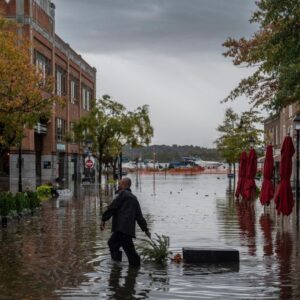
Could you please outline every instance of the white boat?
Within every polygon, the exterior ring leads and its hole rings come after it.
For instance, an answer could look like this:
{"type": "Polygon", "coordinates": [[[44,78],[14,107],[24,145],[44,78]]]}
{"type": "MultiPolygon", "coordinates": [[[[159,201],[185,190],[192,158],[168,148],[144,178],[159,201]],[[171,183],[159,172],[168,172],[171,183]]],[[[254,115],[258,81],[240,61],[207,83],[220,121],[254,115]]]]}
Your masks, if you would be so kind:
{"type": "Polygon", "coordinates": [[[188,163],[206,168],[217,168],[223,165],[223,163],[222,162],[214,161],[206,161],[199,158],[193,157],[183,157],[183,160],[188,163]]]}

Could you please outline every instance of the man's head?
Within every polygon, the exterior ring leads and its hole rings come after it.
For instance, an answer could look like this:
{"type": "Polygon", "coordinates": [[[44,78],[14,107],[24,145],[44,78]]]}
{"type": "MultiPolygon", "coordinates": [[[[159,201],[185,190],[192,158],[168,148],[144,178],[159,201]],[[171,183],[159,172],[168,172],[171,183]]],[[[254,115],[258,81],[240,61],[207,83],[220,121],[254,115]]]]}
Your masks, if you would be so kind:
{"type": "Polygon", "coordinates": [[[130,188],[131,186],[131,179],[127,177],[123,177],[125,178],[122,178],[119,184],[119,189],[123,190],[126,189],[130,188]]]}

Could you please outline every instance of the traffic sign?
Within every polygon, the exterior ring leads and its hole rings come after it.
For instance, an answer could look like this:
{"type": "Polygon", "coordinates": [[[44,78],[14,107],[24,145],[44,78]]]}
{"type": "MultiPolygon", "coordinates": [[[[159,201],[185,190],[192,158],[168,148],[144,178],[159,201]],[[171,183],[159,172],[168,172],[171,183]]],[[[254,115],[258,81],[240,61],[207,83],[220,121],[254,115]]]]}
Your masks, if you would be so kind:
{"type": "Polygon", "coordinates": [[[85,163],[86,168],[89,168],[90,169],[94,167],[94,163],[93,160],[89,159],[87,159],[85,163]]]}

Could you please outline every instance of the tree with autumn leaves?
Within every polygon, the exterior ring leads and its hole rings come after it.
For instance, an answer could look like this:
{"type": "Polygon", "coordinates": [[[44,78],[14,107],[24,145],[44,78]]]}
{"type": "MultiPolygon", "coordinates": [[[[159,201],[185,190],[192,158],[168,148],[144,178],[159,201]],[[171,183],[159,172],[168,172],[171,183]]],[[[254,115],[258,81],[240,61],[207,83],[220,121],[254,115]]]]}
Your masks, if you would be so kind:
{"type": "Polygon", "coordinates": [[[292,103],[300,103],[300,4],[299,0],[261,0],[256,2],[257,9],[252,15],[250,22],[255,23],[259,26],[258,30],[248,39],[244,38],[236,39],[230,38],[222,45],[228,48],[224,55],[233,59],[234,65],[250,67],[254,68],[254,73],[247,78],[244,78],[235,89],[233,89],[225,101],[232,100],[242,95],[248,96],[252,105],[263,107],[276,112],[280,111],[282,108],[292,103]]]}
{"type": "Polygon", "coordinates": [[[32,59],[32,46],[29,41],[24,36],[19,34],[18,25],[0,16],[0,153],[12,146],[16,146],[20,147],[24,136],[24,128],[33,128],[41,118],[46,119],[50,116],[52,110],[54,98],[53,95],[53,79],[45,74],[34,65],[32,59]]]}

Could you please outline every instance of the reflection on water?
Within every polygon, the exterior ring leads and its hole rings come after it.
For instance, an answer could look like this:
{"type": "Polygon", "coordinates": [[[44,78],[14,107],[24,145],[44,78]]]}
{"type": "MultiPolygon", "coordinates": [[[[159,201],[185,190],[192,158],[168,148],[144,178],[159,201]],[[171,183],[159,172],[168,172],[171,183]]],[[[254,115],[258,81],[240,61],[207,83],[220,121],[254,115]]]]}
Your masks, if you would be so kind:
{"type": "Polygon", "coordinates": [[[256,227],[255,216],[255,212],[254,203],[251,201],[237,200],[236,203],[236,209],[238,217],[238,220],[240,228],[241,243],[244,245],[248,246],[248,251],[249,255],[254,256],[256,255],[256,232],[255,225],[256,227]]]}
{"type": "Polygon", "coordinates": [[[121,282],[122,276],[122,270],[123,270],[122,266],[118,264],[114,264],[112,268],[111,269],[110,276],[108,281],[108,285],[111,293],[110,298],[113,299],[131,299],[135,297],[136,293],[135,289],[136,279],[138,275],[138,270],[139,268],[129,266],[127,270],[127,274],[126,274],[124,279],[124,283],[121,282]]]}
{"type": "Polygon", "coordinates": [[[281,284],[280,295],[281,299],[293,299],[293,289],[291,283],[292,268],[291,261],[291,257],[293,250],[293,242],[291,234],[287,231],[280,232],[279,230],[276,235],[276,250],[275,250],[277,257],[279,265],[279,279],[281,284]]]}
{"type": "MultiPolygon", "coordinates": [[[[152,232],[170,236],[171,250],[175,253],[180,252],[182,247],[226,247],[239,249],[241,261],[239,265],[193,265],[169,263],[166,267],[145,263],[139,268],[129,267],[127,261],[120,263],[111,262],[106,244],[110,234],[109,230],[101,232],[99,228],[101,213],[105,208],[109,200],[106,196],[100,200],[94,187],[87,187],[77,191],[78,198],[74,200],[54,200],[44,204],[43,209],[32,218],[23,220],[19,225],[0,230],[0,299],[239,299],[300,299],[299,233],[296,229],[295,215],[283,219],[277,216],[273,206],[269,207],[264,211],[259,201],[253,202],[236,201],[233,195],[234,188],[232,180],[230,187],[226,176],[201,175],[194,176],[156,176],[156,182],[153,186],[153,176],[141,176],[135,191],[140,200],[141,205],[152,232]]],[[[136,244],[142,243],[143,233],[138,230],[136,244]]]]}
{"type": "Polygon", "coordinates": [[[274,223],[269,214],[262,214],[260,218],[260,223],[262,234],[263,232],[264,240],[263,246],[264,254],[265,256],[269,256],[273,255],[273,240],[272,235],[274,223]]]}

